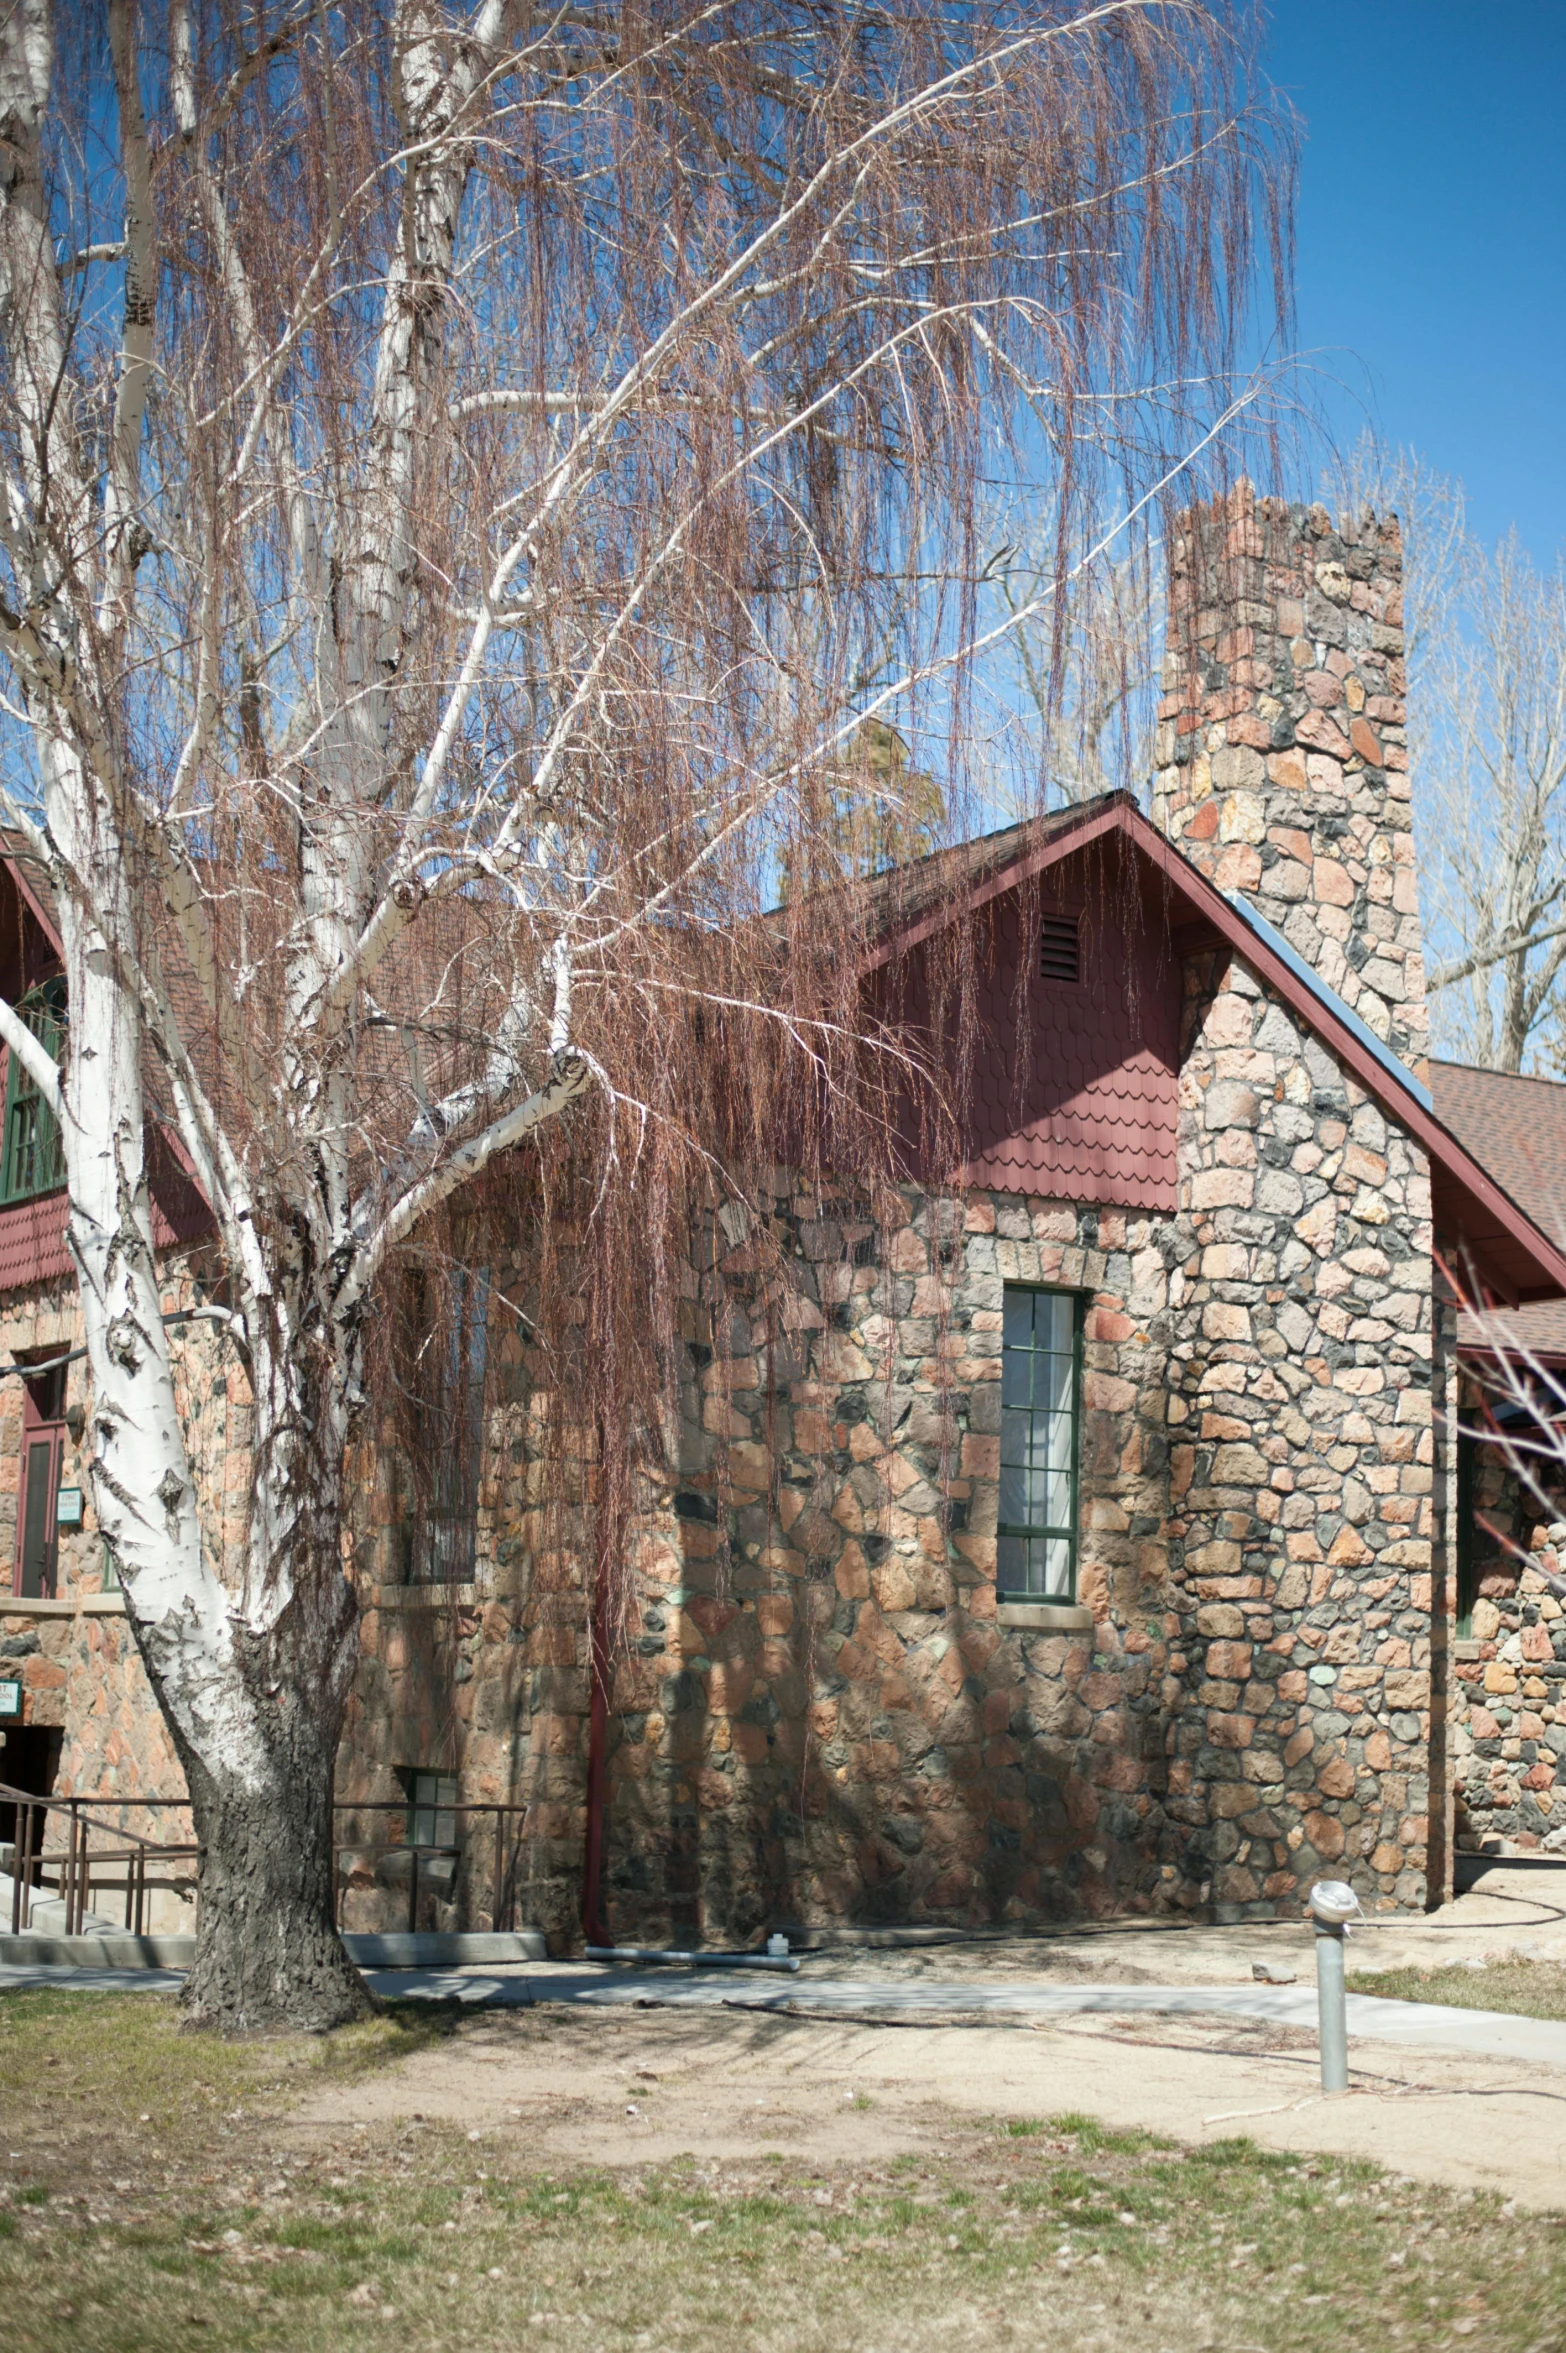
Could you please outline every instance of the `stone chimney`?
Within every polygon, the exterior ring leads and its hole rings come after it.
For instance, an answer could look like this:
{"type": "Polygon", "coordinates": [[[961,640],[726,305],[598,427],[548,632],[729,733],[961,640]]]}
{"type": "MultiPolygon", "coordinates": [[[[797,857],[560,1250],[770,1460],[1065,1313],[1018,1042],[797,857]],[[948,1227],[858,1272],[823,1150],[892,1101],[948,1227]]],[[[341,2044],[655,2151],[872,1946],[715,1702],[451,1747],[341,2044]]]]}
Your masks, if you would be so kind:
{"type": "Polygon", "coordinates": [[[1225,498],[1180,516],[1170,543],[1170,613],[1156,758],[1154,820],[1213,881],[1250,902],[1381,1039],[1423,1078],[1428,1039],[1405,727],[1401,535],[1396,517],[1334,525],[1324,508],[1261,498],[1243,481],[1225,498]]]}

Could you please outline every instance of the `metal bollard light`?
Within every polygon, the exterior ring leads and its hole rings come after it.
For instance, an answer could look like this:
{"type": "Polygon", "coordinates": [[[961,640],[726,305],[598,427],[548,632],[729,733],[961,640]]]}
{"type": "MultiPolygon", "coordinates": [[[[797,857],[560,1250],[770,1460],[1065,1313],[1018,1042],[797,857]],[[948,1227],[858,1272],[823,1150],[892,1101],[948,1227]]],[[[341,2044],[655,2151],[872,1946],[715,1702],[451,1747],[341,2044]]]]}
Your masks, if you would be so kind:
{"type": "Polygon", "coordinates": [[[1322,2089],[1326,2094],[1341,2094],[1348,2090],[1344,1939],[1348,1923],[1363,1914],[1353,1889],[1342,1881],[1320,1881],[1313,1887],[1309,1900],[1315,1934],[1319,2016],[1319,2039],[1322,2089]]]}

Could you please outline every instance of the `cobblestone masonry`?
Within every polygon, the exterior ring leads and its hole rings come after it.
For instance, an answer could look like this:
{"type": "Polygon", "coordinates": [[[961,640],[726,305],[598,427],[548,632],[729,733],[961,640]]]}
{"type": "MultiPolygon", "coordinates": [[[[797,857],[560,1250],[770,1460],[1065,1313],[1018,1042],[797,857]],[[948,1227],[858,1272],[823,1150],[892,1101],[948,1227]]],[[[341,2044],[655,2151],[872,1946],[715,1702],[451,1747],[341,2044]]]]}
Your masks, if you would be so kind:
{"type": "MultiPolygon", "coordinates": [[[[981,1921],[1212,1904],[1224,1918],[1291,1908],[1319,1869],[1348,1874],[1371,1907],[1418,1904],[1423,1894],[1430,1637],[1430,1235],[1423,1159],[1237,962],[1193,969],[1182,1080],[1182,1213],[1173,1220],[981,1193],[958,1209],[911,1194],[883,1229],[843,1205],[779,1194],[775,1228],[796,1268],[790,1299],[766,1301],[748,1233],[717,1235],[699,1283],[682,1479],[638,1531],[634,1568],[641,1614],[615,1679],[611,1723],[609,1886],[615,1933],[634,1939],[739,1938],[778,1921],[981,1921]],[[1080,1592],[1092,1625],[1047,1633],[1001,1622],[994,1582],[1001,1292],[1007,1278],[1086,1292],[1080,1592]]],[[[528,1798],[528,1916],[569,1937],[578,1909],[588,1701],[585,1616],[576,1564],[527,1551],[528,1520],[497,1489],[477,1583],[443,1610],[393,1587],[365,1617],[366,1670],[351,1744],[360,1794],[397,1795],[390,1762],[460,1763],[468,1794],[528,1798]]],[[[492,1457],[528,1456],[521,1395],[492,1414],[492,1457]]],[[[396,1907],[365,1873],[355,1894],[367,1921],[396,1907]]]]}
{"type": "Polygon", "coordinates": [[[1566,1851],[1566,1786],[1559,1783],[1566,1761],[1566,1613],[1537,1570],[1566,1576],[1566,1520],[1534,1525],[1538,1507],[1524,1494],[1500,1447],[1480,1446],[1475,1465],[1475,1584],[1470,1633],[1454,1645],[1452,1742],[1457,1844],[1471,1850],[1496,1841],[1524,1850],[1566,1851]]]}
{"type": "Polygon", "coordinates": [[[1396,518],[1335,528],[1324,509],[1260,499],[1242,482],[1225,502],[1181,517],[1171,547],[1171,622],[1156,754],[1154,820],[1224,888],[1246,895],[1322,978],[1406,1061],[1422,1064],[1428,1045],[1407,752],[1400,536],[1396,518]]]}
{"type": "MultiPolygon", "coordinates": [[[[957,1210],[910,1193],[885,1229],[847,1207],[779,1193],[774,1216],[795,1271],[787,1298],[768,1300],[749,1234],[721,1232],[690,1279],[693,1346],[681,1482],[651,1505],[635,1541],[640,1617],[612,1693],[609,1888],[622,1935],[736,1937],[778,1920],[983,1920],[1214,1904],[1224,1912],[1288,1908],[1314,1867],[1346,1870],[1372,1904],[1420,1899],[1429,1623],[1429,1228],[1419,1157],[1238,963],[1192,967],[1181,1088],[1181,1215],[1171,1219],[979,1193],[957,1210]],[[1092,1624],[1048,1633],[999,1622],[994,1585],[1000,1303],[1007,1278],[1086,1292],[1080,1591],[1092,1624]]],[[[358,1467],[364,1662],[339,1778],[343,1797],[401,1799],[398,1765],[456,1771],[469,1801],[525,1801],[526,1837],[500,1906],[570,1940],[579,1920],[589,1688],[581,1563],[551,1545],[537,1420],[518,1341],[496,1345],[474,1580],[452,1593],[402,1585],[406,1499],[392,1448],[366,1449],[358,1467]]],[[[63,1786],[179,1787],[121,1618],[0,1619],[25,1661],[31,1719],[71,1724],[63,1786]]],[[[201,1339],[192,1424],[212,1449],[238,1425],[215,1336],[201,1339]]],[[[406,1888],[367,1867],[349,1877],[351,1926],[405,1917],[406,1888]]],[[[62,1302],[35,1302],[6,1329],[8,1346],[74,1337],[62,1302]]],[[[63,1564],[62,1591],[98,1582],[91,1528],[63,1564]]],[[[487,1853],[461,1894],[470,1921],[496,1912],[487,1853]]],[[[225,1460],[234,1525],[242,1502],[242,1447],[225,1460]]],[[[439,1925],[457,1891],[435,1883],[420,1917],[439,1925]]],[[[15,1466],[18,1397],[0,1457],[15,1466]]]]}
{"type": "Polygon", "coordinates": [[[1285,1900],[1328,1865],[1380,1904],[1423,1900],[1427,1833],[1434,1450],[1431,1404],[1431,1239],[1427,1162],[1422,1154],[1235,961],[1208,998],[1199,966],[1188,973],[1195,1036],[1183,1070],[1182,1186],[1195,1247],[1178,1274],[1172,1302],[1182,1326],[1171,1350],[1172,1507],[1183,1516],[1190,1693],[1171,1808],[1188,1806],[1214,1864],[1213,1893],[1221,1908],[1285,1900]]]}

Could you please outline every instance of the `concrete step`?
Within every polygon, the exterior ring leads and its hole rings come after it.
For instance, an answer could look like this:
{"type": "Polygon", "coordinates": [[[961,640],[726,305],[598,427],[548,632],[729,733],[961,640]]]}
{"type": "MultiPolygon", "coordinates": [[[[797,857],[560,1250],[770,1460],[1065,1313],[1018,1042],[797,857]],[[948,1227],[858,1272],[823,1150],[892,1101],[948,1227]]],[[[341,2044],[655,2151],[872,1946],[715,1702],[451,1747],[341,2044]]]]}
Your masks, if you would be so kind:
{"type": "MultiPolygon", "coordinates": [[[[32,1893],[29,1917],[31,1931],[48,1936],[58,1937],[64,1933],[67,1907],[62,1897],[45,1895],[35,1888],[32,1893]]],[[[82,1933],[92,1936],[123,1934],[114,1921],[105,1916],[90,1911],[82,1914],[82,1933]]],[[[8,1923],[13,1915],[15,1884],[10,1874],[0,1871],[0,1923],[8,1923]]]]}

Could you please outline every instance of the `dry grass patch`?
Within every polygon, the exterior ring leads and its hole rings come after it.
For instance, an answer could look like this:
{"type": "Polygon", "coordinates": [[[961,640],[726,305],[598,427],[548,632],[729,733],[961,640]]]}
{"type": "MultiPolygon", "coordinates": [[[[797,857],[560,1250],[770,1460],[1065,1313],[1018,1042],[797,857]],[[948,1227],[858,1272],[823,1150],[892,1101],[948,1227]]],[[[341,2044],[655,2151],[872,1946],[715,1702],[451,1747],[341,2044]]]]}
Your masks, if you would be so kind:
{"type": "Polygon", "coordinates": [[[1431,1969],[1406,1968],[1350,1973],[1345,1981],[1350,1991],[1392,1999],[1522,2015],[1566,2022],[1566,1963],[1509,1959],[1475,1965],[1460,1962],[1431,1969]]]}
{"type": "Polygon", "coordinates": [[[1452,2343],[1495,2353],[1566,2353],[1566,2252],[1558,2219],[1505,2214],[1495,2199],[1391,2180],[1364,2164],[1270,2154],[1241,2139],[1188,2150],[1076,2116],[973,2123],[942,2115],[925,2153],[837,2167],[759,2149],[743,2163],[677,2162],[607,2170],[540,2169],[523,2130],[467,2131],[418,2119],[338,2132],[332,2145],[305,2148],[283,2123],[298,2095],[333,2069],[374,2069],[436,2034],[468,2034],[469,2020],[391,2017],[325,2042],[226,2046],[180,2034],[172,2006],[156,1998],[29,1995],[0,1998],[0,2291],[8,2344],[35,2353],[179,2353],[186,2347],[326,2353],[392,2344],[405,2353],[503,2353],[558,2345],[569,2353],[936,2353],[1010,2346],[1088,2353],[1322,2353],[1360,2342],[1418,2352],[1452,2343]]]}

